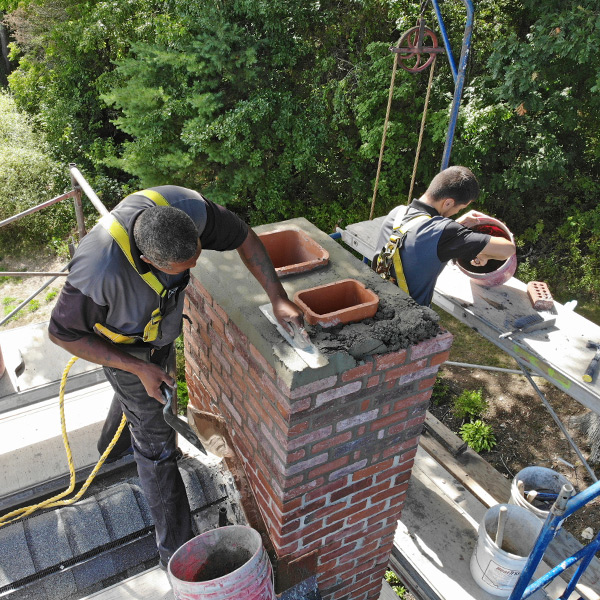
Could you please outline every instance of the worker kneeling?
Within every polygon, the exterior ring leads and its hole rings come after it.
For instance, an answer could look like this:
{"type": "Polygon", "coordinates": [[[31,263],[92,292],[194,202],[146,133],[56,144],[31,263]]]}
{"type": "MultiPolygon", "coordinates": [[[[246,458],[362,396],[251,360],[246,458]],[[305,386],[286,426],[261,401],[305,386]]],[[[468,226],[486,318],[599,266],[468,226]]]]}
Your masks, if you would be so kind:
{"type": "Polygon", "coordinates": [[[466,214],[456,220],[450,218],[465,208],[479,196],[479,185],[475,176],[467,167],[455,166],[444,170],[434,177],[426,191],[421,198],[413,200],[409,206],[397,206],[388,214],[381,227],[376,246],[379,250],[373,259],[373,266],[378,273],[395,283],[421,305],[427,306],[431,304],[436,281],[448,261],[461,259],[477,266],[484,266],[489,259],[506,260],[516,252],[515,244],[507,239],[473,231],[468,228],[478,224],[477,214],[466,214]]]}

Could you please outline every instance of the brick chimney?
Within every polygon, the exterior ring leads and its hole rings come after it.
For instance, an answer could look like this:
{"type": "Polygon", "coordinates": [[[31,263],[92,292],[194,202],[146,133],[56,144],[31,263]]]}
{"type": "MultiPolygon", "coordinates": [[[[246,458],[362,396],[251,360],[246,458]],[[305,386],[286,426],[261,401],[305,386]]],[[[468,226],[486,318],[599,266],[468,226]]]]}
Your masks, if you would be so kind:
{"type": "Polygon", "coordinates": [[[331,254],[327,267],[282,280],[290,298],[297,291],[351,277],[360,281],[379,295],[382,302],[397,314],[391,338],[377,349],[380,332],[369,336],[370,321],[357,336],[349,335],[337,347],[329,340],[314,339],[327,352],[328,365],[310,369],[269,323],[257,307],[269,302],[261,287],[248,274],[236,253],[204,252],[190,283],[186,311],[192,322],[185,325],[186,373],[191,404],[197,409],[220,414],[226,421],[278,558],[289,562],[313,554],[319,589],[324,600],[377,600],[400,516],[429,399],[439,366],[447,359],[453,336],[438,329],[433,311],[418,306],[396,287],[386,282],[344,248],[302,218],[257,228],[259,233],[291,226],[307,233],[331,254]],[[376,355],[367,354],[368,348],[376,348],[376,355]]]}

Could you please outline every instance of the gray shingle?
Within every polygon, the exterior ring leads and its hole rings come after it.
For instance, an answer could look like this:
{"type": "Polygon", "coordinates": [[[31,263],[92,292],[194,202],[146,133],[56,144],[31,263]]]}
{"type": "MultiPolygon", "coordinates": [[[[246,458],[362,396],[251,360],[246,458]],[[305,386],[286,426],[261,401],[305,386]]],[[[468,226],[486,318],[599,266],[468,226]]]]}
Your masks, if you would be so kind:
{"type": "Polygon", "coordinates": [[[0,586],[5,586],[29,575],[33,574],[36,570],[27,544],[23,522],[21,521],[0,528],[0,586]]]}
{"type": "Polygon", "coordinates": [[[58,564],[73,557],[73,552],[68,542],[64,520],[60,510],[56,510],[34,516],[24,521],[24,526],[27,542],[36,570],[39,571],[58,564]]]}
{"type": "Polygon", "coordinates": [[[71,506],[63,507],[61,511],[65,525],[67,537],[75,555],[87,552],[110,541],[110,537],[106,527],[101,509],[98,503],[94,497],[90,497],[71,506]]]}
{"type": "Polygon", "coordinates": [[[122,483],[114,486],[97,494],[96,499],[101,509],[108,532],[112,541],[141,530],[146,527],[142,513],[133,490],[128,483],[122,483]]]}

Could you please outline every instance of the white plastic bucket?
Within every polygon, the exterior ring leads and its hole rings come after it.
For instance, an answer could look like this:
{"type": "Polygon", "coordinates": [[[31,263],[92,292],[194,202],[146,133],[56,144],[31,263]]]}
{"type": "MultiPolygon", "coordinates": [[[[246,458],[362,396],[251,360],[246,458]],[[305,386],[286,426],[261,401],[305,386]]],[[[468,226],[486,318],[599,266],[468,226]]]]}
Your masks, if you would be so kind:
{"type": "Polygon", "coordinates": [[[479,533],[477,545],[472,555],[470,565],[471,573],[476,583],[483,589],[490,594],[501,597],[508,597],[515,585],[526,563],[528,557],[542,528],[540,520],[524,508],[514,505],[503,504],[495,506],[487,510],[479,527],[479,533]],[[502,549],[495,542],[500,511],[503,506],[507,507],[507,514],[502,549]]]}
{"type": "Polygon", "coordinates": [[[169,561],[168,574],[175,598],[179,600],[275,600],[271,565],[258,532],[250,527],[235,525],[214,529],[197,536],[178,549],[169,561]]]}
{"type": "Polygon", "coordinates": [[[525,508],[544,522],[546,519],[553,502],[542,503],[534,500],[533,504],[528,501],[519,491],[518,486],[518,480],[523,481],[525,491],[535,490],[538,492],[545,492],[554,494],[558,494],[561,490],[563,485],[571,483],[567,478],[553,470],[548,468],[536,466],[530,466],[519,471],[512,481],[509,503],[525,508]]]}

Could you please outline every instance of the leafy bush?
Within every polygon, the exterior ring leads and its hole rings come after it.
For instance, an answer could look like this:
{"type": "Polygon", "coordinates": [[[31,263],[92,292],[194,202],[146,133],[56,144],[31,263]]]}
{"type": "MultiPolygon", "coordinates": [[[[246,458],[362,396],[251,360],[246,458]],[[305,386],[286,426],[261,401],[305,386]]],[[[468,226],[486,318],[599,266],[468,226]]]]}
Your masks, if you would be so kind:
{"type": "Polygon", "coordinates": [[[450,390],[450,386],[448,382],[438,373],[432,391],[431,400],[434,405],[438,405],[442,404],[447,401],[450,390]]]}
{"type": "MultiPolygon", "coordinates": [[[[50,155],[48,148],[39,134],[35,133],[32,121],[18,110],[11,96],[0,90],[0,183],[0,220],[8,218],[55,196],[60,194],[57,182],[61,182],[61,167],[50,155]]],[[[0,249],[14,252],[17,245],[27,243],[31,244],[47,242],[55,232],[65,236],[75,224],[73,202],[65,201],[19,220],[0,229],[0,249]]]]}
{"type": "Polygon", "coordinates": [[[490,451],[496,444],[496,441],[492,427],[481,420],[477,420],[473,422],[466,423],[461,427],[460,432],[461,437],[468,445],[471,448],[476,452],[480,452],[484,450],[490,451]]]}
{"type": "Polygon", "coordinates": [[[394,572],[390,570],[387,570],[384,577],[386,581],[392,588],[392,589],[401,600],[404,599],[408,591],[404,586],[402,582],[394,572]]]}
{"type": "Polygon", "coordinates": [[[177,373],[177,391],[178,413],[184,415],[186,414],[187,406],[189,401],[189,397],[186,378],[185,375],[185,365],[184,342],[183,333],[175,341],[177,373]]]}
{"type": "Polygon", "coordinates": [[[483,397],[483,393],[481,389],[477,390],[464,390],[459,396],[455,398],[453,405],[453,412],[456,417],[460,419],[470,418],[469,420],[478,417],[487,409],[488,405],[487,401],[483,397]]]}

